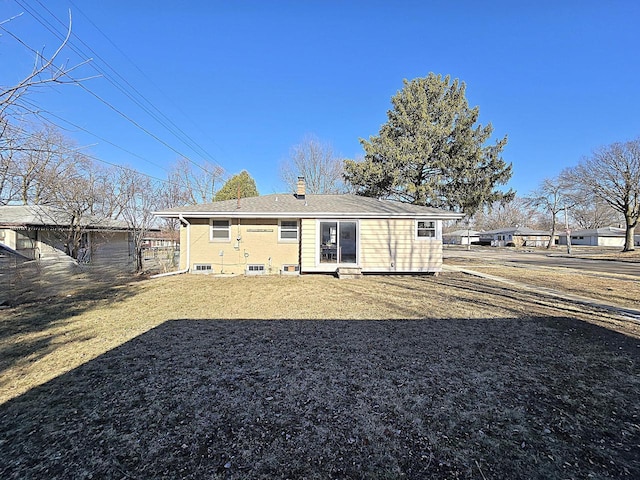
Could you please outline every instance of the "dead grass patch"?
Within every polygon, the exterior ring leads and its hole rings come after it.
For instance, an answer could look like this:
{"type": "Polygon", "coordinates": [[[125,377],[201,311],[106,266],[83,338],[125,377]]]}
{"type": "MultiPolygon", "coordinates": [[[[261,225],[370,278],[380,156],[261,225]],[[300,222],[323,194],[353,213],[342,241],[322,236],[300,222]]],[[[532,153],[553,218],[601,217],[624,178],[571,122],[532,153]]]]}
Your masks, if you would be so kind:
{"type": "Polygon", "coordinates": [[[640,309],[640,283],[637,278],[632,278],[622,275],[585,273],[574,270],[568,271],[561,269],[528,266],[524,267],[495,265],[491,266],[475,265],[470,268],[475,271],[482,272],[508,279],[528,285],[554,289],[563,292],[591,298],[622,307],[633,309],[640,309]]]}
{"type": "Polygon", "coordinates": [[[640,475],[639,338],[637,326],[608,315],[458,273],[436,277],[369,277],[354,282],[319,276],[252,278],[173,277],[99,289],[0,312],[0,392],[0,478],[483,478],[636,478],[640,475]]]}

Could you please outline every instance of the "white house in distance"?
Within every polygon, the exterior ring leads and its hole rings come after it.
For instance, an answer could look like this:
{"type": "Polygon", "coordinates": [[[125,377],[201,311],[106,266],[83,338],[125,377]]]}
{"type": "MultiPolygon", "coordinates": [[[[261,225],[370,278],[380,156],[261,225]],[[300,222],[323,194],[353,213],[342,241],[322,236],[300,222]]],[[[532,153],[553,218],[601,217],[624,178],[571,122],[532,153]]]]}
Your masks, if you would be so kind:
{"type": "Polygon", "coordinates": [[[450,245],[470,245],[479,243],[480,240],[479,231],[473,230],[462,229],[451,232],[443,233],[443,243],[450,245]]]}
{"type": "MultiPolygon", "coordinates": [[[[610,226],[593,229],[572,230],[570,234],[571,236],[571,244],[578,246],[620,247],[624,247],[626,230],[624,228],[612,227],[610,226]]],[[[567,245],[567,235],[564,231],[558,234],[560,245],[567,245]]],[[[640,235],[634,235],[634,245],[640,245],[640,235]]]]}
{"type": "Polygon", "coordinates": [[[481,244],[499,247],[546,247],[550,239],[550,232],[546,231],[534,230],[527,227],[516,226],[481,232],[479,234],[481,244]]]}
{"type": "Polygon", "coordinates": [[[156,216],[181,220],[180,251],[180,272],[200,273],[261,274],[336,273],[340,276],[358,275],[362,273],[436,273],[442,270],[442,220],[458,220],[464,215],[444,210],[354,195],[306,195],[304,181],[300,180],[296,194],[275,194],[182,207],[156,212],[156,216]]]}

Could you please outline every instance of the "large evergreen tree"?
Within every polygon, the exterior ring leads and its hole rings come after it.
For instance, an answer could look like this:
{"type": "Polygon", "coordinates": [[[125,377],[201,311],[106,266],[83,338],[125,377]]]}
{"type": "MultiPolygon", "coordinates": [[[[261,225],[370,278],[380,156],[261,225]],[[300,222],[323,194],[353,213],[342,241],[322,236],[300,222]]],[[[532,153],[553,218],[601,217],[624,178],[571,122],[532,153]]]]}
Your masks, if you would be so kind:
{"type": "Polygon", "coordinates": [[[391,98],[393,108],[388,111],[388,120],[381,128],[378,136],[360,140],[366,154],[363,161],[346,160],[345,165],[345,178],[361,195],[393,198],[410,203],[462,211],[471,216],[484,205],[500,200],[510,200],[514,195],[513,191],[503,192],[495,189],[496,185],[505,184],[512,175],[511,167],[500,156],[507,141],[506,136],[492,145],[485,145],[493,132],[492,125],[477,125],[479,107],[470,108],[465,96],[465,83],[431,73],[426,77],[404,82],[404,88],[391,98]]]}
{"type": "Polygon", "coordinates": [[[242,198],[259,196],[255,181],[246,170],[244,170],[238,174],[231,177],[215,195],[215,201],[235,199],[239,197],[242,198]]]}

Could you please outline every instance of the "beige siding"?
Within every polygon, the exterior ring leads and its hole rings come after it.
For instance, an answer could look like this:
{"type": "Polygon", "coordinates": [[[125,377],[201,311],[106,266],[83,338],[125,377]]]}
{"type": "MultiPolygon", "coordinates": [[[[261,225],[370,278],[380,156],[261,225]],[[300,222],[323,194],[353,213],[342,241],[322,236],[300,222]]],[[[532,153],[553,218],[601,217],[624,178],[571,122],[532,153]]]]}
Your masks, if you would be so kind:
{"type": "Polygon", "coordinates": [[[317,267],[316,263],[317,259],[316,255],[317,249],[317,223],[315,219],[301,219],[301,272],[309,272],[316,271],[317,267]]]}
{"type": "Polygon", "coordinates": [[[416,238],[416,221],[412,219],[397,220],[385,219],[377,220],[364,220],[360,222],[360,253],[359,262],[363,272],[440,272],[442,265],[442,239],[430,238],[416,238]]]}
{"type": "MultiPolygon", "coordinates": [[[[438,272],[442,270],[442,255],[441,222],[437,221],[438,238],[425,238],[417,239],[416,234],[416,219],[363,219],[358,221],[358,266],[366,273],[405,273],[438,272]]],[[[314,219],[307,219],[302,221],[302,264],[301,269],[303,273],[318,272],[335,272],[339,264],[319,264],[317,238],[318,221],[314,219]]]]}
{"type": "MultiPolygon", "coordinates": [[[[266,274],[278,274],[284,265],[297,265],[299,245],[297,240],[293,241],[279,241],[279,224],[277,219],[231,219],[231,239],[227,241],[211,241],[209,219],[187,219],[191,223],[190,254],[190,268],[193,273],[195,264],[207,264],[212,266],[212,273],[242,274],[246,272],[247,265],[264,265],[266,274]]],[[[181,249],[181,268],[186,259],[186,249],[181,249]]],[[[181,241],[186,246],[186,236],[182,232],[181,241]]]]}

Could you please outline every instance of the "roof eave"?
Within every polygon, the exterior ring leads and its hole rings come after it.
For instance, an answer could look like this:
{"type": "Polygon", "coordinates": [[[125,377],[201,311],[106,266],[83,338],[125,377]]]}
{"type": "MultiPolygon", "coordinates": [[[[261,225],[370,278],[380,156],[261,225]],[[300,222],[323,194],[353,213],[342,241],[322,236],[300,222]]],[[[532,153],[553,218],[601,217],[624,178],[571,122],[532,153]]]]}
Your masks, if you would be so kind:
{"type": "Polygon", "coordinates": [[[180,216],[188,218],[351,218],[396,218],[401,219],[424,218],[433,218],[443,220],[457,220],[463,218],[464,214],[449,212],[399,213],[369,212],[365,213],[343,212],[244,212],[185,212],[153,212],[154,215],[163,218],[179,218],[180,216]]]}

